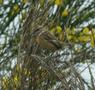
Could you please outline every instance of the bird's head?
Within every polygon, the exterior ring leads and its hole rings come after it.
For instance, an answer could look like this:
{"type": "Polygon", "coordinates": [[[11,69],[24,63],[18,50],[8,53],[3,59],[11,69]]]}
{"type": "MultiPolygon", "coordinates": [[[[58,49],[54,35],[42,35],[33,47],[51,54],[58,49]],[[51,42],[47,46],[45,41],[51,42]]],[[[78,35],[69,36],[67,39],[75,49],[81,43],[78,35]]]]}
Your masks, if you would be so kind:
{"type": "Polygon", "coordinates": [[[31,36],[34,37],[40,34],[41,32],[42,27],[39,27],[33,30],[32,31],[31,36]]]}

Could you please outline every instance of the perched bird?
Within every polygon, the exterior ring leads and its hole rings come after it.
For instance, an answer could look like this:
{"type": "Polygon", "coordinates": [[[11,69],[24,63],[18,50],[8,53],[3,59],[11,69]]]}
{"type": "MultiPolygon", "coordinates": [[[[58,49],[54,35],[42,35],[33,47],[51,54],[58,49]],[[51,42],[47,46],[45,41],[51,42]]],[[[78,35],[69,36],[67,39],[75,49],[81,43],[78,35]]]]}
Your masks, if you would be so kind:
{"type": "Polygon", "coordinates": [[[54,51],[59,49],[62,48],[62,44],[58,41],[60,40],[56,40],[58,39],[50,33],[47,29],[48,28],[38,28],[35,30],[33,30],[32,34],[32,38],[41,48],[54,51]]]}

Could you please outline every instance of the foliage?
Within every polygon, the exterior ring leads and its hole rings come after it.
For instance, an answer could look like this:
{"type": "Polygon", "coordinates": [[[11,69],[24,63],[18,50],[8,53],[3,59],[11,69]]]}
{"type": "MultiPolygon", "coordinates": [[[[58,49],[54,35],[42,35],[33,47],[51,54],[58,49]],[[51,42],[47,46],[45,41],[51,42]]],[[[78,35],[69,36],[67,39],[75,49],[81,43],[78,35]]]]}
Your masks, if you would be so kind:
{"type": "Polygon", "coordinates": [[[78,89],[85,90],[85,84],[89,90],[94,90],[95,86],[94,87],[93,77],[90,66],[90,64],[93,64],[95,60],[95,6],[95,1],[93,0],[39,0],[10,0],[8,1],[0,0],[0,84],[0,89],[5,90],[12,90],[10,89],[19,90],[59,90],[63,89],[70,90],[78,89]],[[62,49],[57,51],[53,52],[46,50],[44,50],[40,47],[33,40],[31,36],[32,31],[36,29],[40,26],[45,27],[47,27],[49,32],[57,38],[62,44],[62,49]],[[80,65],[81,63],[83,64],[87,64],[87,68],[89,69],[89,71],[91,79],[91,86],[87,83],[81,75],[82,71],[79,70],[80,65]]]}

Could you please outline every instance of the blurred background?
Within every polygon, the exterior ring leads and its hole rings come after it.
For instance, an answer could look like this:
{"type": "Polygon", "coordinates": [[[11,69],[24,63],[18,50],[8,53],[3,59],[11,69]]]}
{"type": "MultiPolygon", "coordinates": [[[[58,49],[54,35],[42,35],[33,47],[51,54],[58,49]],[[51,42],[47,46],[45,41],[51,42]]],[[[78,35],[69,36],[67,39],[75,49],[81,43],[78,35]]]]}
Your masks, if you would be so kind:
{"type": "Polygon", "coordinates": [[[95,69],[94,71],[95,65],[95,12],[95,1],[93,0],[0,0],[0,90],[94,90],[95,88],[95,69]],[[62,49],[59,50],[52,53],[51,51],[43,50],[41,47],[37,48],[37,44],[31,41],[31,32],[39,26],[48,27],[48,31],[57,38],[57,40],[63,43],[62,49]]]}

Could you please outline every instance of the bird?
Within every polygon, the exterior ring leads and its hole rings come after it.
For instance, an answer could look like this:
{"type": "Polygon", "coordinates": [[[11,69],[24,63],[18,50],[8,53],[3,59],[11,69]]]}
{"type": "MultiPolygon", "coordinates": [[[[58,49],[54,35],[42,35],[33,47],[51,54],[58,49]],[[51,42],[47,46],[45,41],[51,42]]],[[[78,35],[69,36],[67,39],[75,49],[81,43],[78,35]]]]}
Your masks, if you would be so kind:
{"type": "Polygon", "coordinates": [[[38,44],[41,48],[46,50],[46,49],[51,51],[55,51],[62,48],[62,43],[54,36],[50,33],[46,27],[40,27],[32,31],[32,35],[31,35],[33,40],[38,44]]]}

